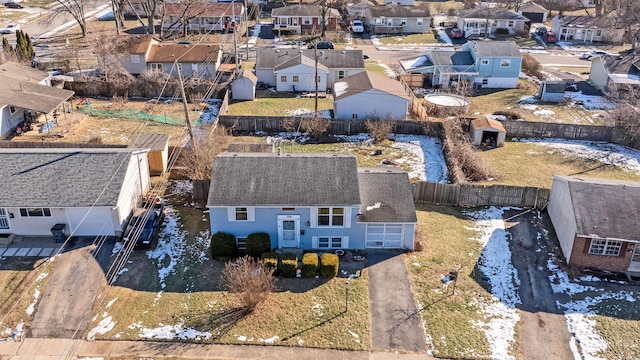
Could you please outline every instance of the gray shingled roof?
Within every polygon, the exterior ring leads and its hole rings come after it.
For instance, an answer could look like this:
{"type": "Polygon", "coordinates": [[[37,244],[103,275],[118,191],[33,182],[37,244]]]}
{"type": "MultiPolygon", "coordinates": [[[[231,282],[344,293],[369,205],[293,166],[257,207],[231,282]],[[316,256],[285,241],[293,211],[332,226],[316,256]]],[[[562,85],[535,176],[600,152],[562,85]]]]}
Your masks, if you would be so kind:
{"type": "Polygon", "coordinates": [[[33,82],[16,80],[14,76],[9,77],[0,72],[0,82],[2,85],[2,91],[0,91],[0,104],[5,105],[10,105],[26,109],[34,110],[39,112],[46,113],[51,112],[74,94],[74,91],[57,88],[33,82]]]}
{"type": "Polygon", "coordinates": [[[615,28],[616,23],[616,19],[606,16],[593,17],[591,16],[574,16],[558,15],[558,22],[561,27],[591,28],[599,28],[604,29],[611,28],[615,28]]]}
{"type": "Polygon", "coordinates": [[[519,20],[528,21],[529,19],[515,12],[502,8],[493,8],[479,7],[474,9],[460,10],[457,15],[462,18],[469,19],[478,19],[507,20],[519,20]]]}
{"type": "Polygon", "coordinates": [[[384,17],[407,17],[405,18],[413,17],[417,18],[424,17],[422,18],[431,16],[427,7],[406,6],[395,4],[390,4],[392,3],[380,6],[372,6],[368,8],[373,18],[384,17]]]}
{"type": "Polygon", "coordinates": [[[569,181],[569,189],[576,222],[578,235],[595,235],[601,237],[607,237],[634,240],[640,240],[640,189],[640,182],[635,182],[599,179],[583,177],[557,176],[569,181]]]}
{"type": "Polygon", "coordinates": [[[286,206],[347,205],[360,205],[356,158],[350,155],[338,154],[311,154],[299,153],[278,155],[273,153],[227,153],[216,156],[212,173],[208,202],[208,206],[258,206],[263,205],[286,206]]]}
{"type": "Polygon", "coordinates": [[[612,74],[626,74],[640,76],[640,49],[632,50],[631,49],[622,52],[618,55],[607,55],[601,56],[607,73],[612,74]]]}
{"type": "Polygon", "coordinates": [[[474,61],[469,51],[457,51],[453,52],[449,51],[441,51],[435,50],[427,55],[432,59],[433,64],[437,66],[446,65],[473,65],[474,61]]]}
{"type": "Polygon", "coordinates": [[[373,89],[403,98],[409,101],[409,96],[403,86],[400,82],[381,75],[366,71],[364,71],[342,79],[334,83],[334,88],[335,100],[338,100],[373,89]]]}
{"type": "Polygon", "coordinates": [[[383,222],[416,223],[417,219],[412,190],[407,173],[395,168],[381,167],[377,168],[358,168],[358,177],[360,185],[360,197],[362,202],[359,220],[365,222],[383,222]]]}
{"type": "MultiPolygon", "coordinates": [[[[364,60],[362,50],[318,50],[318,63],[329,68],[337,69],[364,68],[364,60]]],[[[310,59],[315,59],[314,49],[287,49],[265,48],[259,48],[256,60],[256,69],[272,69],[279,65],[284,63],[296,57],[301,54],[310,59]]]]}
{"type": "Polygon", "coordinates": [[[477,57],[520,57],[522,56],[517,45],[514,41],[470,41],[470,45],[473,47],[477,57]]]}
{"type": "MultiPolygon", "coordinates": [[[[276,71],[289,68],[293,66],[300,65],[306,65],[315,68],[315,61],[308,57],[303,54],[298,54],[287,61],[278,65],[278,66],[274,67],[274,71],[276,71]]],[[[326,66],[322,65],[319,61],[318,68],[320,70],[327,71],[328,73],[329,69],[326,66]]]]}
{"type": "Polygon", "coordinates": [[[137,134],[132,136],[128,148],[138,148],[149,149],[155,151],[161,151],[165,149],[169,140],[169,134],[137,134]]]}
{"type": "Polygon", "coordinates": [[[130,149],[0,149],[0,182],[2,186],[0,193],[0,207],[82,207],[94,205],[99,206],[115,206],[121,190],[130,157],[134,150],[130,149]]]}
{"type": "MultiPolygon", "coordinates": [[[[321,17],[321,7],[316,5],[308,4],[295,4],[293,5],[285,6],[273,9],[271,13],[271,17],[281,17],[285,16],[292,17],[321,17]]],[[[328,16],[335,17],[339,17],[340,15],[337,9],[333,8],[329,8],[328,16]]]]}

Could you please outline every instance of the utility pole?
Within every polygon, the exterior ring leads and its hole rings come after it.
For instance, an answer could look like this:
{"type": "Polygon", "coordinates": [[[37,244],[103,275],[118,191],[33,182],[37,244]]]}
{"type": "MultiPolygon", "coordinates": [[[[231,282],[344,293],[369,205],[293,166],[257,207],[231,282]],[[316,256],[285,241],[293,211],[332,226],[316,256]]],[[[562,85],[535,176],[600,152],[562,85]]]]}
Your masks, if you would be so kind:
{"type": "Polygon", "coordinates": [[[181,94],[183,101],[183,107],[184,107],[186,123],[190,138],[192,144],[195,144],[194,134],[191,125],[190,118],[187,101],[185,93],[183,80],[180,69],[176,60],[174,63],[174,68],[177,70],[181,94]]]}
{"type": "Polygon", "coordinates": [[[248,7],[247,0],[244,0],[244,9],[245,19],[244,24],[246,29],[245,33],[246,43],[246,59],[248,62],[249,58],[249,28],[248,24],[249,18],[249,11],[248,7]]]}
{"type": "Polygon", "coordinates": [[[231,6],[232,4],[232,24],[233,36],[234,56],[234,61],[236,69],[237,71],[238,63],[238,58],[237,37],[237,33],[236,24],[237,26],[235,15],[235,0],[233,0],[231,6]]]}
{"type": "Polygon", "coordinates": [[[318,111],[318,88],[319,84],[318,75],[318,55],[317,46],[318,42],[317,39],[314,45],[315,65],[315,102],[315,109],[313,118],[315,119],[317,117],[318,111]]]}

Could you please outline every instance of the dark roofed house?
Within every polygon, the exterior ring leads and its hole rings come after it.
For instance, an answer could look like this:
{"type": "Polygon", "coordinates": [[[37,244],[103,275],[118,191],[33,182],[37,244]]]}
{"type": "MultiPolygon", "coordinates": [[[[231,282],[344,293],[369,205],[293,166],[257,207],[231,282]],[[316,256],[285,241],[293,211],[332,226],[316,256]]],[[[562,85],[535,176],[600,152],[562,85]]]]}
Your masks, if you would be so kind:
{"type": "Polygon", "coordinates": [[[616,89],[623,89],[626,87],[633,87],[640,90],[640,49],[622,51],[619,55],[605,55],[592,57],[589,79],[595,87],[604,92],[616,89]]]}
{"type": "Polygon", "coordinates": [[[63,224],[67,235],[82,236],[120,236],[127,220],[138,201],[149,186],[149,178],[146,150],[97,148],[91,149],[76,149],[72,148],[58,149],[47,149],[0,149],[0,179],[3,185],[3,190],[0,194],[0,233],[11,233],[21,236],[51,236],[51,228],[57,224],[63,224]]]}
{"type": "Polygon", "coordinates": [[[474,9],[460,10],[458,14],[457,28],[463,31],[465,37],[484,37],[486,33],[493,34],[499,29],[503,29],[512,35],[522,32],[526,30],[526,23],[530,20],[520,14],[503,8],[495,7],[479,7],[474,9]],[[488,24],[488,33],[486,30],[488,24]]]}
{"type": "Polygon", "coordinates": [[[413,249],[416,219],[411,188],[406,173],[385,168],[358,170],[355,157],[348,155],[330,154],[223,153],[215,158],[208,203],[212,233],[220,231],[233,234],[240,243],[251,233],[261,231],[270,234],[272,248],[307,249],[322,250],[380,248],[413,249]]]}
{"type": "Polygon", "coordinates": [[[524,3],[520,6],[517,13],[527,18],[533,23],[542,23],[546,22],[549,12],[547,9],[535,2],[531,1],[524,3]]]}
{"type": "Polygon", "coordinates": [[[600,16],[596,17],[588,16],[575,16],[557,15],[552,20],[552,24],[551,31],[557,35],[559,41],[603,42],[618,43],[622,42],[625,30],[620,22],[612,17],[606,16],[600,16]]]}
{"type": "Polygon", "coordinates": [[[181,72],[184,79],[192,76],[206,78],[215,78],[217,70],[221,63],[222,53],[219,46],[210,44],[188,44],[160,43],[151,45],[146,61],[148,70],[167,73],[174,77],[177,77],[177,71],[181,72]]]}
{"type": "Polygon", "coordinates": [[[384,33],[382,34],[397,33],[427,33],[431,31],[431,20],[430,13],[427,7],[406,6],[394,3],[386,3],[385,5],[373,6],[368,7],[365,19],[365,23],[370,27],[370,31],[375,34],[384,33]]]}
{"type": "Polygon", "coordinates": [[[396,80],[370,72],[366,71],[345,78],[335,82],[333,87],[334,103],[334,117],[338,119],[377,119],[404,120],[407,116],[408,107],[410,99],[405,89],[401,83],[396,80]],[[370,100],[375,98],[375,102],[370,100]]]}
{"type": "MultiPolygon", "coordinates": [[[[273,20],[273,29],[275,33],[281,30],[294,31],[299,34],[302,33],[310,33],[314,32],[318,33],[321,31],[322,13],[322,7],[312,4],[302,4],[298,3],[273,9],[271,13],[273,20]]],[[[328,31],[335,31],[339,29],[338,21],[341,17],[339,11],[334,8],[329,8],[325,16],[328,31]]]]}
{"type": "Polygon", "coordinates": [[[637,220],[640,212],[640,183],[636,182],[556,175],[554,178],[548,206],[548,211],[566,261],[569,265],[624,273],[636,277],[640,276],[640,224],[637,220]]]}
{"type": "MultiPolygon", "coordinates": [[[[255,69],[258,80],[270,86],[274,86],[279,91],[315,91],[315,51],[311,49],[294,49],[260,48],[257,52],[255,69]]],[[[325,91],[332,87],[333,81],[364,71],[364,60],[362,50],[327,50],[318,51],[318,75],[320,79],[318,83],[318,91],[325,91]]]]}

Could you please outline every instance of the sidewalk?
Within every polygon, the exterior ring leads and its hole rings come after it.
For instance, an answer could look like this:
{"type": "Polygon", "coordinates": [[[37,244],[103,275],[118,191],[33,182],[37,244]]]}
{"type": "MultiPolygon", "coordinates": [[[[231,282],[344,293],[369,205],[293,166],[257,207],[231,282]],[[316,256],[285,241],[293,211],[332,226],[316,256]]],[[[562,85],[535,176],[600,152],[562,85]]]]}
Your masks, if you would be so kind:
{"type": "Polygon", "coordinates": [[[92,341],[61,339],[47,339],[29,338],[19,342],[9,341],[0,341],[0,358],[14,360],[36,360],[75,359],[91,358],[96,360],[102,358],[106,360],[112,357],[134,357],[160,359],[169,358],[173,359],[177,358],[193,360],[206,359],[238,359],[253,360],[264,359],[293,360],[315,359],[350,360],[388,360],[399,359],[403,360],[436,359],[425,354],[402,354],[395,352],[377,352],[349,351],[273,346],[233,345],[208,345],[187,343],[140,341],[92,341]]]}

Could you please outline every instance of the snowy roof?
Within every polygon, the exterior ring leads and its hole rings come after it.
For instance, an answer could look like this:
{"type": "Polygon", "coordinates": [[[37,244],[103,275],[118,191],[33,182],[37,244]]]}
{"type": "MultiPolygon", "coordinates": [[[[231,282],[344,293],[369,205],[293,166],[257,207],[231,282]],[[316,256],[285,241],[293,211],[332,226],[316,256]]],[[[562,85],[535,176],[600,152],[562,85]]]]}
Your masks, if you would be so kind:
{"type": "MultiPolygon", "coordinates": [[[[340,68],[341,69],[364,69],[364,59],[362,50],[341,50],[327,49],[318,51],[318,63],[330,69],[340,68]]],[[[256,69],[272,69],[279,65],[284,63],[296,57],[301,54],[310,59],[315,59],[315,49],[298,49],[260,48],[257,53],[256,62],[256,69]]]]}
{"type": "Polygon", "coordinates": [[[589,16],[576,16],[558,15],[557,17],[560,27],[591,28],[607,29],[611,28],[615,28],[616,20],[610,17],[604,16],[595,17],[589,16]]]}
{"type": "Polygon", "coordinates": [[[232,153],[226,152],[215,157],[208,202],[208,206],[258,206],[262,205],[289,206],[350,205],[360,205],[357,172],[357,165],[355,156],[340,154],[325,154],[291,153],[279,155],[275,153],[232,153]]]}
{"type": "Polygon", "coordinates": [[[373,168],[358,168],[358,178],[360,185],[360,193],[361,203],[359,221],[368,222],[384,222],[415,223],[417,220],[412,190],[407,173],[398,169],[389,167],[377,167],[373,168]]]}
{"type": "Polygon", "coordinates": [[[569,190],[577,228],[577,235],[594,236],[633,240],[640,240],[640,224],[637,220],[640,212],[640,182],[635,182],[571,176],[553,176],[568,182],[569,190]]]}
{"type": "Polygon", "coordinates": [[[409,71],[412,69],[416,69],[416,68],[433,66],[433,64],[426,55],[423,55],[422,57],[416,58],[400,60],[401,65],[405,71],[409,71]]]}
{"type": "Polygon", "coordinates": [[[410,99],[404,87],[400,82],[381,75],[376,74],[371,72],[365,71],[342,79],[334,83],[335,100],[338,100],[373,89],[393,95],[405,99],[410,99]]]}
{"type": "Polygon", "coordinates": [[[639,85],[640,85],[640,78],[638,75],[626,74],[609,74],[608,76],[611,81],[617,84],[639,85]]]}

